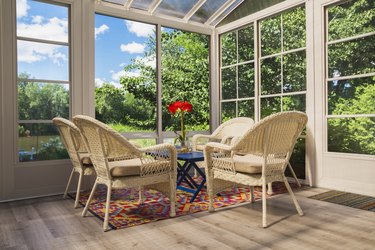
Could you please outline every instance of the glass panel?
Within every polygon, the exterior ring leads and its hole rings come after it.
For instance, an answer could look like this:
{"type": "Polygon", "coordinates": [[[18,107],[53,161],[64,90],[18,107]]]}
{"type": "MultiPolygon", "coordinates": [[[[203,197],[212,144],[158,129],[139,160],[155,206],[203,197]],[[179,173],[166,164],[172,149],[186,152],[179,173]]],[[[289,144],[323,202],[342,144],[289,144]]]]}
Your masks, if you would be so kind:
{"type": "Polygon", "coordinates": [[[283,55],[283,92],[291,92],[302,91],[306,90],[306,55],[305,50],[297,52],[283,55]]]}
{"type": "Polygon", "coordinates": [[[134,143],[138,146],[142,147],[146,147],[156,145],[156,139],[130,139],[129,141],[134,143]]]}
{"type": "Polygon", "coordinates": [[[162,124],[163,130],[180,130],[179,123],[176,117],[173,117],[168,110],[168,105],[178,100],[187,101],[193,105],[193,112],[186,115],[185,122],[187,131],[205,130],[209,130],[209,59],[209,37],[205,35],[173,29],[163,28],[162,35],[162,59],[162,107],[163,111],[162,124]]]}
{"type": "Polygon", "coordinates": [[[236,42],[237,44],[236,37],[236,32],[232,32],[221,35],[221,54],[222,66],[225,66],[235,64],[237,61],[237,55],[236,42]]]}
{"type": "Polygon", "coordinates": [[[278,57],[274,57],[261,60],[261,93],[262,95],[271,94],[281,93],[281,56],[276,56],[278,57]]]}
{"type": "MultiPolygon", "coordinates": [[[[69,23],[68,25],[69,8],[64,6],[58,5],[48,4],[43,2],[28,0],[29,1],[21,0],[17,0],[17,36],[40,39],[44,39],[54,41],[65,42],[69,42],[68,33],[69,23]]],[[[40,51],[37,48],[36,51],[40,51]]]]}
{"type": "Polygon", "coordinates": [[[158,14],[162,14],[175,17],[183,18],[190,10],[196,3],[198,0],[183,1],[179,0],[163,0],[154,13],[158,14]]]}
{"type": "Polygon", "coordinates": [[[55,45],[42,43],[23,41],[18,40],[17,45],[18,71],[18,75],[28,75],[28,78],[44,79],[49,80],[56,80],[69,81],[69,47],[67,46],[55,45]]]}
{"type": "Polygon", "coordinates": [[[360,154],[366,154],[375,155],[375,117],[360,117],[356,118],[332,118],[328,119],[328,151],[333,152],[353,153],[360,154]]]}
{"type": "Polygon", "coordinates": [[[239,98],[249,97],[253,97],[255,95],[254,92],[254,86],[255,82],[254,81],[254,64],[252,63],[248,63],[250,64],[240,65],[238,67],[238,94],[239,98]]]}
{"type": "Polygon", "coordinates": [[[283,26],[283,51],[287,51],[293,49],[305,47],[306,34],[305,7],[300,7],[293,10],[282,14],[283,26]]]}
{"type": "Polygon", "coordinates": [[[375,36],[366,37],[357,39],[351,41],[332,44],[328,46],[328,61],[329,71],[328,73],[329,77],[345,76],[358,74],[362,74],[366,73],[375,72],[375,36]]]}
{"type": "Polygon", "coordinates": [[[203,23],[207,21],[211,15],[215,13],[227,0],[207,0],[199,9],[191,18],[190,20],[203,23]]]}
{"type": "Polygon", "coordinates": [[[282,109],[284,111],[295,111],[293,110],[305,112],[306,108],[306,99],[304,94],[300,95],[282,96],[282,104],[283,102],[282,109]]]}
{"type": "Polygon", "coordinates": [[[249,117],[253,119],[254,119],[255,115],[254,106],[254,100],[246,100],[242,101],[238,101],[238,116],[241,117],[249,117]]]}
{"type": "Polygon", "coordinates": [[[375,77],[368,77],[364,78],[341,80],[328,81],[328,113],[336,115],[359,114],[375,114],[375,77]]]}
{"type": "Polygon", "coordinates": [[[281,17],[280,15],[275,17],[264,20],[260,22],[261,38],[261,56],[264,56],[273,54],[281,52],[281,17]]]}
{"type": "Polygon", "coordinates": [[[103,0],[103,1],[112,3],[116,4],[123,5],[128,1],[126,0],[103,0]]]}
{"type": "Polygon", "coordinates": [[[236,80],[236,68],[235,66],[233,67],[222,69],[222,99],[233,99],[237,97],[236,80]]]}
{"type": "Polygon", "coordinates": [[[224,12],[218,17],[210,23],[211,25],[215,26],[230,13],[239,6],[240,3],[244,1],[242,0],[236,0],[227,8],[226,8],[224,12]]]}
{"type": "Polygon", "coordinates": [[[150,6],[153,1],[154,0],[136,0],[132,2],[131,7],[132,8],[134,8],[148,11],[150,6]]]}
{"type": "Polygon", "coordinates": [[[221,105],[221,118],[222,122],[224,122],[231,119],[236,117],[236,102],[222,102],[221,105]]]}
{"type": "MultiPolygon", "coordinates": [[[[304,179],[306,178],[305,173],[305,150],[306,152],[305,139],[303,138],[299,138],[296,143],[291,156],[290,161],[289,161],[298,179],[304,179]]],[[[287,177],[292,177],[292,175],[290,171],[288,166],[285,173],[287,177]]]]}
{"type": "Polygon", "coordinates": [[[52,120],[55,116],[63,117],[69,120],[69,85],[67,84],[44,83],[32,82],[24,82],[23,83],[21,79],[18,85],[18,111],[20,120],[52,120]]]}
{"type": "Polygon", "coordinates": [[[63,144],[60,139],[59,133],[55,125],[51,124],[24,124],[22,123],[18,125],[19,136],[18,139],[18,156],[20,162],[44,160],[65,159],[69,157],[65,148],[63,144]]]}
{"type": "Polygon", "coordinates": [[[254,28],[252,25],[238,31],[238,54],[239,62],[249,61],[254,59],[254,28]]]}
{"type": "Polygon", "coordinates": [[[270,115],[281,111],[281,97],[270,97],[266,98],[261,98],[261,119],[270,115]]]}
{"type": "Polygon", "coordinates": [[[375,31],[375,24],[374,20],[375,12],[375,2],[372,0],[361,0],[359,1],[347,1],[339,5],[328,8],[328,34],[329,41],[336,40],[375,31]]]}

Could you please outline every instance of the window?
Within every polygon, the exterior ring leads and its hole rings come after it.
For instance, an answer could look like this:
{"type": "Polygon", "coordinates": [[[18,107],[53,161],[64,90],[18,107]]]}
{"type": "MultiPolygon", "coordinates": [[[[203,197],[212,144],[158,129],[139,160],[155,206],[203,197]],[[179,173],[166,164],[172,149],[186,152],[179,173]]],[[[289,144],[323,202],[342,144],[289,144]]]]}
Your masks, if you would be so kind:
{"type": "Polygon", "coordinates": [[[20,162],[42,160],[62,159],[69,157],[60,139],[58,131],[52,123],[52,118],[58,116],[70,119],[70,69],[69,18],[69,7],[62,5],[57,5],[31,0],[17,0],[17,66],[18,78],[17,82],[18,108],[18,154],[20,162]]]}
{"type": "Polygon", "coordinates": [[[327,60],[326,71],[326,101],[327,143],[329,152],[337,152],[375,155],[375,42],[375,25],[374,21],[375,11],[374,1],[368,0],[360,0],[358,1],[347,1],[337,5],[331,6],[326,9],[326,51],[327,60]]]}
{"type": "MultiPolygon", "coordinates": [[[[258,120],[277,112],[296,110],[306,112],[306,28],[305,7],[301,6],[284,12],[278,15],[258,21],[247,26],[221,35],[220,39],[221,43],[221,118],[222,122],[238,116],[246,116],[258,120]],[[254,31],[254,24],[257,24],[258,31],[254,31]],[[254,47],[257,40],[258,48],[254,47]]],[[[305,178],[305,135],[298,139],[291,159],[291,163],[298,177],[305,178]]]]}
{"type": "Polygon", "coordinates": [[[178,130],[178,123],[169,113],[167,107],[171,102],[178,100],[188,101],[193,104],[193,112],[186,117],[187,131],[194,131],[209,130],[209,75],[208,52],[209,36],[163,27],[161,29],[161,69],[157,68],[157,38],[156,25],[132,21],[99,14],[95,15],[95,50],[96,118],[109,125],[120,132],[125,132],[127,137],[132,139],[142,146],[155,144],[157,139],[161,136],[166,137],[175,137],[174,133],[168,131],[178,130]],[[160,100],[162,115],[158,117],[158,104],[160,100]],[[158,70],[161,75],[161,82],[158,83],[157,76],[158,70]],[[157,90],[160,83],[162,91],[157,90]],[[159,127],[163,131],[158,131],[159,127]]]}

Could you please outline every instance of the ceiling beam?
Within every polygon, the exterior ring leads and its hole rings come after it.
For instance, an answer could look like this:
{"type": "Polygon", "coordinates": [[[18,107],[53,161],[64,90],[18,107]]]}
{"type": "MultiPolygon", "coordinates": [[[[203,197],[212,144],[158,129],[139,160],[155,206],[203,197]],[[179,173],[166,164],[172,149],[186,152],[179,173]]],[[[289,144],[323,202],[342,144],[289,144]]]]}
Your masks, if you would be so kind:
{"type": "Polygon", "coordinates": [[[148,11],[150,14],[153,14],[161,3],[163,1],[161,0],[154,0],[151,4],[148,11]]]}
{"type": "Polygon", "coordinates": [[[233,10],[229,12],[224,15],[219,19],[213,20],[216,22],[212,25],[215,26],[219,23],[224,19],[234,10],[241,4],[245,1],[243,0],[240,1],[234,5],[233,9],[231,9],[233,10]]]}
{"type": "Polygon", "coordinates": [[[183,20],[188,21],[198,10],[207,0],[199,0],[190,10],[184,17],[183,20]]]}
{"type": "Polygon", "coordinates": [[[127,0],[124,5],[124,6],[127,10],[130,9],[131,6],[134,0],[127,0]]]}
{"type": "Polygon", "coordinates": [[[212,22],[213,21],[216,19],[228,8],[236,1],[238,0],[229,0],[223,4],[215,13],[213,13],[205,23],[206,25],[210,25],[212,22]]]}

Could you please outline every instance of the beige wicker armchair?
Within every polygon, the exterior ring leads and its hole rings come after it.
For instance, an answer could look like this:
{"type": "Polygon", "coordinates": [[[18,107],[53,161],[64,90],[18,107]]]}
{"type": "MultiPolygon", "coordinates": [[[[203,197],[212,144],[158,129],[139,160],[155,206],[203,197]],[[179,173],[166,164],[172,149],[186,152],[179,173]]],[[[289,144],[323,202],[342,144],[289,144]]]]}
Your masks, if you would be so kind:
{"type": "MultiPolygon", "coordinates": [[[[230,145],[211,142],[206,145],[204,150],[206,165],[207,186],[209,197],[209,211],[214,211],[213,202],[214,194],[231,186],[235,183],[242,185],[247,185],[251,187],[251,200],[254,201],[253,186],[262,186],[262,190],[266,190],[266,184],[271,182],[280,181],[284,182],[299,214],[302,216],[303,212],[298,203],[294,195],[284,174],[285,169],[287,165],[298,136],[300,135],[307,122],[307,117],[304,113],[295,111],[278,113],[265,118],[250,129],[239,139],[230,145]]],[[[262,192],[263,222],[263,227],[267,227],[266,214],[266,192],[262,192]]]]}
{"type": "Polygon", "coordinates": [[[96,180],[82,215],[85,216],[98,184],[103,184],[107,186],[107,193],[105,217],[103,226],[104,230],[108,230],[109,210],[111,195],[111,189],[116,188],[129,188],[136,187],[151,188],[160,191],[168,196],[170,200],[170,216],[175,217],[176,182],[177,170],[177,161],[176,150],[174,146],[167,144],[162,144],[145,148],[139,148],[135,146],[120,134],[105,124],[88,116],[78,115],[73,118],[74,122],[80,129],[87,147],[97,175],[96,180]]]}
{"type": "Polygon", "coordinates": [[[228,144],[232,138],[242,136],[250,127],[254,125],[254,120],[250,118],[244,117],[238,117],[229,120],[221,124],[211,135],[197,134],[192,137],[192,147],[193,151],[203,151],[204,145],[206,145],[199,141],[203,139],[210,141],[216,141],[221,143],[228,144]]]}
{"type": "Polygon", "coordinates": [[[53,119],[53,123],[57,126],[61,136],[63,142],[72,162],[73,166],[64,194],[65,199],[72,179],[75,172],[79,173],[78,183],[74,207],[77,208],[79,203],[81,184],[82,186],[82,180],[84,175],[91,175],[95,174],[95,172],[88,153],[84,143],[81,136],[80,132],[77,126],[67,119],[57,117],[53,119]]]}

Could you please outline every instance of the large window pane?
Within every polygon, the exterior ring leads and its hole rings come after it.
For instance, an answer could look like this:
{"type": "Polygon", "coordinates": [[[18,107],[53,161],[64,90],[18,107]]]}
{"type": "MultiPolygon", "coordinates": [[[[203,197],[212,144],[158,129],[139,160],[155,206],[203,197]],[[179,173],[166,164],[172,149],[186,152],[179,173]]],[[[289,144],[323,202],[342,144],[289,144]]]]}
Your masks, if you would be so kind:
{"type": "Polygon", "coordinates": [[[68,24],[69,8],[38,1],[28,0],[17,0],[17,36],[39,39],[62,42],[69,42],[68,34],[69,22],[68,24]]]}
{"type": "Polygon", "coordinates": [[[186,115],[185,124],[189,131],[209,130],[209,87],[209,37],[205,35],[173,29],[163,28],[162,35],[162,89],[163,117],[162,124],[163,130],[180,130],[179,125],[179,121],[169,113],[167,106],[171,103],[178,100],[187,101],[193,105],[193,112],[186,115]]]}
{"type": "Polygon", "coordinates": [[[238,31],[238,56],[239,62],[249,61],[254,59],[254,28],[252,25],[238,31]]]}
{"type": "MultiPolygon", "coordinates": [[[[305,173],[305,169],[306,159],[305,161],[306,145],[305,138],[299,138],[297,141],[293,150],[293,152],[289,161],[298,179],[304,179],[306,178],[305,173]]],[[[285,175],[289,177],[293,176],[289,169],[290,168],[286,168],[285,175]]]]}
{"type": "Polygon", "coordinates": [[[283,51],[287,51],[293,49],[305,47],[306,33],[305,7],[300,7],[293,10],[282,14],[283,34],[283,51]]]}
{"type": "Polygon", "coordinates": [[[281,74],[281,56],[276,56],[278,57],[273,57],[262,60],[261,61],[261,93],[262,95],[271,94],[281,93],[281,87],[282,83],[281,74]]]}
{"type": "Polygon", "coordinates": [[[305,50],[297,52],[287,54],[283,56],[283,92],[289,92],[306,91],[306,55],[305,50]]]}
{"type": "Polygon", "coordinates": [[[369,73],[375,71],[375,44],[374,42],[375,36],[370,36],[361,38],[346,42],[336,43],[328,46],[328,62],[329,70],[328,75],[329,77],[344,76],[360,74],[369,73]]]}
{"type": "Polygon", "coordinates": [[[63,117],[69,119],[69,84],[64,84],[29,82],[19,82],[18,87],[18,111],[20,120],[52,120],[55,116],[63,117]]]}
{"type": "Polygon", "coordinates": [[[332,118],[328,119],[328,151],[333,152],[353,153],[360,154],[368,154],[375,155],[375,117],[359,117],[355,118],[332,118]]]}
{"type": "Polygon", "coordinates": [[[238,101],[238,117],[249,117],[253,119],[255,118],[254,101],[255,100],[245,100],[241,101],[238,101]]]}
{"type": "Polygon", "coordinates": [[[340,115],[357,114],[375,114],[375,77],[367,77],[363,78],[352,79],[342,80],[336,80],[328,82],[328,114],[340,115]]]}
{"type": "Polygon", "coordinates": [[[221,58],[222,66],[225,66],[235,64],[237,61],[237,55],[236,42],[237,44],[236,32],[232,32],[221,35],[221,58]]]}
{"type": "Polygon", "coordinates": [[[283,96],[282,99],[282,104],[283,102],[282,109],[284,111],[295,111],[293,110],[305,112],[306,110],[306,99],[305,94],[301,94],[303,95],[299,95],[283,96]]]}
{"type": "Polygon", "coordinates": [[[228,68],[222,69],[222,99],[233,99],[237,98],[236,78],[236,67],[232,67],[228,68]]]}
{"type": "Polygon", "coordinates": [[[63,144],[60,139],[59,134],[56,127],[52,124],[24,124],[22,123],[18,125],[19,136],[18,139],[18,156],[20,162],[31,161],[44,160],[61,159],[68,158],[68,155],[63,144]]]}
{"type": "Polygon", "coordinates": [[[254,84],[255,86],[254,77],[255,73],[254,68],[254,64],[252,63],[248,63],[250,64],[239,65],[238,68],[238,96],[239,98],[252,97],[254,96],[254,84]]]}
{"type": "Polygon", "coordinates": [[[224,122],[231,119],[236,117],[236,102],[222,102],[221,105],[221,118],[222,122],[224,122]]]}
{"type": "Polygon", "coordinates": [[[18,70],[19,77],[21,77],[21,74],[26,75],[30,78],[53,80],[69,81],[69,47],[65,46],[35,42],[23,41],[19,40],[17,43],[17,48],[18,70]]]}
{"type": "Polygon", "coordinates": [[[264,56],[273,54],[281,52],[281,16],[278,16],[264,20],[260,22],[261,32],[261,56],[264,56]]]}
{"type": "Polygon", "coordinates": [[[270,115],[281,111],[281,97],[270,97],[266,98],[261,98],[261,119],[270,115]]]}
{"type": "Polygon", "coordinates": [[[97,119],[111,126],[115,129],[122,132],[151,131],[155,131],[157,126],[156,111],[157,100],[156,93],[156,46],[155,42],[156,36],[155,29],[155,25],[151,25],[97,14],[95,17],[96,36],[95,43],[95,83],[96,85],[95,96],[96,105],[95,110],[97,119]]]}
{"type": "Polygon", "coordinates": [[[375,2],[372,0],[353,0],[349,1],[346,1],[339,5],[328,8],[328,37],[329,41],[341,39],[375,31],[375,2]]]}

